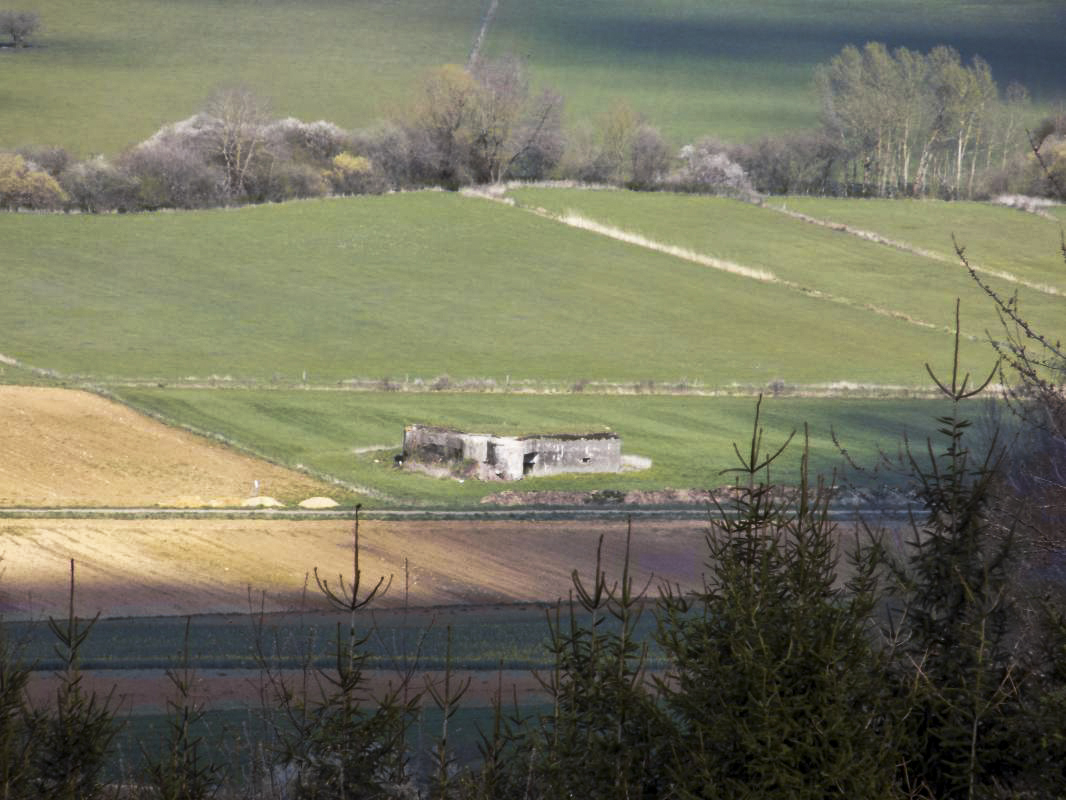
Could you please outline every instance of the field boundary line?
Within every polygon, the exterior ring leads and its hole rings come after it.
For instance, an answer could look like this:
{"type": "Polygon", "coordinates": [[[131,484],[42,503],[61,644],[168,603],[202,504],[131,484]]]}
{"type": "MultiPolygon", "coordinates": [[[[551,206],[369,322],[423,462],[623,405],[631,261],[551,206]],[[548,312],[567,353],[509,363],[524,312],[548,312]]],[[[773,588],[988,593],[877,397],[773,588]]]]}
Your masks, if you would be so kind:
{"type": "Polygon", "coordinates": [[[588,231],[629,244],[665,254],[711,268],[766,283],[789,285],[784,281],[771,271],[748,267],[729,260],[721,259],[686,248],[654,240],[637,233],[601,223],[569,210],[563,215],[546,214],[546,216],[568,226],[588,231]]]}
{"type": "MultiPolygon", "coordinates": [[[[767,284],[775,284],[815,299],[824,300],[860,310],[866,311],[929,330],[951,331],[948,327],[937,325],[913,316],[905,312],[856,301],[845,296],[837,295],[781,278],[771,271],[749,267],[729,260],[721,259],[683,247],[658,241],[637,233],[595,221],[571,210],[560,216],[542,208],[518,206],[521,210],[571,227],[587,231],[628,244],[660,253],[696,264],[767,284]]],[[[469,192],[465,196],[482,199],[514,206],[513,199],[495,195],[490,192],[469,192]]]]}
{"type": "MultiPolygon", "coordinates": [[[[943,254],[913,245],[905,241],[890,238],[878,233],[831,220],[816,217],[781,206],[770,204],[762,204],[764,208],[804,222],[851,235],[858,238],[924,258],[946,264],[959,266],[957,260],[943,254]]],[[[970,264],[975,272],[1004,280],[1011,283],[1049,295],[1059,297],[1064,295],[1063,291],[1052,285],[1037,283],[1023,279],[1008,272],[970,264]]]]}
{"type": "MultiPolygon", "coordinates": [[[[672,520],[706,518],[709,503],[697,501],[691,503],[657,507],[645,507],[624,504],[619,506],[506,506],[455,508],[422,508],[406,506],[391,508],[363,508],[360,512],[361,520],[449,520],[468,521],[491,520],[545,521],[554,520],[609,519],[632,517],[656,518],[672,520]]],[[[214,520],[243,519],[305,521],[354,518],[353,507],[332,510],[276,509],[129,507],[12,507],[0,507],[0,519],[191,519],[214,520]]],[[[907,505],[889,509],[875,503],[864,506],[846,504],[830,507],[828,514],[835,518],[849,518],[864,511],[887,518],[906,516],[907,505]]]]}
{"type": "Polygon", "coordinates": [[[468,58],[467,70],[473,69],[476,65],[480,57],[480,53],[487,33],[493,22],[498,8],[499,0],[491,0],[490,4],[483,18],[478,32],[468,58]]]}
{"type": "MultiPolygon", "coordinates": [[[[381,380],[369,380],[362,382],[345,381],[341,384],[304,384],[280,385],[250,381],[221,381],[209,382],[172,380],[163,385],[155,378],[129,378],[115,381],[74,384],[64,387],[74,390],[104,391],[134,389],[283,392],[289,391],[383,394],[461,395],[466,394],[541,396],[580,394],[603,396],[677,396],[714,397],[754,397],[767,391],[766,385],[746,384],[707,385],[686,380],[638,380],[623,382],[590,381],[540,382],[533,379],[505,384],[485,385],[485,380],[471,380],[472,386],[464,386],[461,380],[448,389],[433,389],[429,382],[419,379],[391,383],[388,389],[380,388],[381,380]]],[[[773,388],[777,397],[832,398],[843,397],[882,398],[896,397],[915,398],[938,397],[938,391],[934,385],[877,384],[834,381],[815,384],[787,384],[773,388]]],[[[121,403],[141,412],[138,407],[117,399],[121,403]]]]}

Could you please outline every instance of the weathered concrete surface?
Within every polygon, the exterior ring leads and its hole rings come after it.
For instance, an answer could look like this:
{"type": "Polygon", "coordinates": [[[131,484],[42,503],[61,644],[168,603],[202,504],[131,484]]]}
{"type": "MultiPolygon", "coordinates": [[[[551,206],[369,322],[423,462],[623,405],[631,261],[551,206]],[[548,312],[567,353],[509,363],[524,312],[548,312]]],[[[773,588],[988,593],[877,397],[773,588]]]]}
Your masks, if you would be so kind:
{"type": "Polygon", "coordinates": [[[544,476],[565,473],[585,473],[618,472],[622,469],[621,440],[615,433],[568,434],[510,437],[464,432],[430,426],[410,425],[404,431],[404,461],[413,463],[448,466],[460,474],[487,480],[515,481],[527,476],[544,476]]]}

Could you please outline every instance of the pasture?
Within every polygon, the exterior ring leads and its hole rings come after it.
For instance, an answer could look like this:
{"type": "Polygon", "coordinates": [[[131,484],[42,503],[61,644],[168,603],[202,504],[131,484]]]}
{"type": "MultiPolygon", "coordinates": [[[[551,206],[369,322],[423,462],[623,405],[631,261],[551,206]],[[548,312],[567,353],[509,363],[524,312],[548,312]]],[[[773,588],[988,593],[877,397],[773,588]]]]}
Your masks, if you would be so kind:
{"type": "MultiPolygon", "coordinates": [[[[561,224],[521,209],[438,191],[208,211],[117,216],[0,215],[6,286],[0,298],[0,315],[7,321],[1,354],[29,365],[56,370],[69,380],[203,383],[216,380],[333,384],[352,379],[483,381],[501,385],[526,380],[568,387],[577,381],[691,383],[717,387],[850,383],[925,386],[924,363],[950,356],[953,297],[917,309],[936,320],[929,328],[820,294],[822,253],[769,249],[760,257],[776,271],[809,261],[809,293],[780,283],[755,280],[561,224]]],[[[838,265],[855,261],[854,285],[878,287],[868,242],[841,236],[838,265]]],[[[782,215],[764,213],[746,248],[779,242],[806,228],[782,215]]],[[[617,196],[650,216],[671,211],[680,201],[669,196],[617,196]]],[[[910,261],[915,292],[945,272],[943,263],[910,261]]],[[[963,360],[977,371],[987,361],[983,344],[966,341],[963,360]]],[[[704,206],[731,220],[752,210],[723,200],[704,206]]],[[[563,206],[596,197],[576,193],[559,197],[563,206]]]]}
{"type": "Polygon", "coordinates": [[[493,53],[513,52],[528,58],[536,78],[565,92],[572,118],[581,119],[625,101],[680,144],[708,134],[734,142],[817,125],[818,113],[813,67],[827,61],[845,45],[874,41],[926,51],[939,44],[951,44],[967,59],[977,53],[987,60],[1001,86],[1019,80],[1042,102],[1062,96],[1061,76],[1053,66],[1066,30],[1061,4],[1048,0],[1007,4],[909,0],[777,0],[751,3],[734,0],[696,3],[685,0],[596,0],[575,4],[560,0],[537,0],[519,3],[503,1],[486,48],[493,53]]]}
{"type": "MultiPolygon", "coordinates": [[[[904,430],[921,440],[932,428],[938,405],[916,399],[930,384],[923,364],[949,368],[954,297],[963,297],[962,367],[982,376],[994,361],[983,335],[997,324],[986,298],[944,249],[931,253],[941,226],[990,254],[980,262],[999,274],[1011,267],[1007,248],[987,232],[1002,229],[1016,256],[1015,281],[993,276],[1000,289],[1017,288],[1030,317],[1053,335],[1061,334],[1061,269],[1053,221],[980,204],[897,203],[878,218],[874,201],[779,201],[901,241],[906,250],[806,222],[776,210],[719,198],[514,187],[517,207],[437,191],[225,210],[129,216],[0,215],[7,285],[0,307],[6,321],[4,357],[58,372],[54,382],[108,386],[122,401],[285,466],[341,480],[370,504],[471,506],[504,487],[434,478],[393,469],[404,424],[419,422],[502,434],[599,430],[605,425],[623,436],[626,452],[653,459],[651,469],[608,476],[561,476],[525,481],[522,491],[647,491],[717,487],[733,464],[732,443],[748,438],[756,390],[798,395],[767,400],[764,422],[773,440],[810,423],[813,469],[828,474],[842,463],[829,429],[860,462],[870,465],[880,449],[894,451],[904,430]],[[570,213],[683,250],[680,255],[565,223],[558,217],[570,213]],[[770,278],[718,268],[721,259],[770,278]],[[382,390],[401,386],[421,391],[348,391],[354,386],[382,390]]],[[[856,477],[867,487],[895,481],[890,475],[856,477]]],[[[787,478],[797,465],[798,446],[782,464],[787,478]]],[[[30,374],[16,364],[4,363],[15,382],[30,374]]]]}
{"type": "MultiPolygon", "coordinates": [[[[767,205],[785,207],[817,218],[877,232],[891,239],[909,243],[957,263],[952,237],[964,248],[967,259],[976,267],[989,271],[1006,273],[1020,281],[1027,281],[1054,291],[1058,309],[1050,320],[1062,324],[1062,298],[1066,293],[1066,273],[1060,248],[1062,224],[1066,222],[1066,208],[1051,208],[1049,217],[982,203],[875,199],[856,201],[808,197],[790,197],[770,200],[767,205]]],[[[1023,308],[1035,313],[1041,300],[1023,285],[1020,290],[1023,308]]],[[[990,276],[998,288],[1010,289],[1010,282],[990,276]]]]}
{"type": "MultiPolygon", "coordinates": [[[[36,47],[19,53],[0,48],[0,98],[4,111],[0,147],[60,144],[78,155],[113,154],[143,139],[163,125],[192,115],[218,85],[244,84],[271,101],[277,115],[330,120],[346,127],[360,127],[401,114],[412,102],[425,71],[442,63],[466,63],[489,0],[458,0],[441,4],[422,0],[269,0],[155,2],[151,0],[27,0],[18,7],[39,12],[43,25],[36,47]]],[[[687,0],[598,0],[577,4],[555,0],[503,0],[483,45],[487,55],[514,54],[526,61],[535,85],[553,86],[566,96],[570,126],[595,117],[623,101],[661,127],[675,145],[709,134],[735,141],[817,125],[813,69],[847,45],[874,40],[924,50],[946,42],[968,57],[978,53],[988,60],[1000,85],[1019,80],[1045,105],[1062,96],[1061,76],[1056,67],[1066,24],[1057,0],[998,3],[838,0],[691,3],[687,0]]]]}
{"type": "Polygon", "coordinates": [[[761,271],[767,271],[801,291],[823,292],[838,302],[942,329],[953,325],[954,298],[962,299],[963,332],[979,339],[998,324],[992,305],[960,264],[952,247],[952,235],[967,247],[976,264],[996,274],[982,276],[1007,297],[1016,290],[1030,320],[1045,330],[1066,332],[1062,312],[1066,283],[1057,246],[1059,230],[1053,221],[1035,215],[979,203],[946,203],[933,201],[839,200],[774,196],[761,207],[721,198],[686,195],[528,188],[509,192],[520,205],[544,209],[558,216],[570,214],[761,271]],[[778,213],[777,209],[796,211],[856,227],[934,255],[923,255],[846,234],[778,213]]]}
{"type": "MultiPolygon", "coordinates": [[[[497,491],[646,491],[718,487],[731,479],[721,471],[737,466],[732,443],[745,447],[750,440],[755,403],[753,397],[649,396],[586,394],[371,393],[367,392],[120,389],[119,397],[135,407],[201,430],[220,434],[243,448],[289,466],[299,465],[375,491],[368,504],[397,503],[402,505],[471,506],[497,491]],[[519,484],[463,482],[395,469],[391,456],[400,452],[403,425],[417,422],[495,433],[615,431],[623,438],[623,452],[653,459],[651,469],[614,474],[566,475],[525,479],[519,484]]],[[[782,444],[794,429],[799,436],[781,460],[774,479],[787,483],[796,479],[805,421],[810,426],[811,470],[829,475],[842,467],[842,459],[831,437],[831,428],[859,465],[873,467],[881,450],[895,455],[904,432],[919,443],[936,428],[933,417],[944,410],[940,401],[912,399],[766,398],[761,409],[766,446],[782,444]]],[[[898,483],[898,475],[848,474],[865,487],[898,483]]],[[[975,419],[983,416],[983,406],[973,404],[975,419]]]]}
{"type": "Polygon", "coordinates": [[[39,12],[43,30],[36,38],[39,47],[17,53],[0,50],[0,93],[5,111],[0,147],[40,144],[64,146],[78,155],[113,154],[144,139],[162,126],[193,115],[217,86],[245,85],[268,100],[278,116],[296,116],[309,121],[324,118],[346,127],[365,127],[407,105],[426,71],[443,63],[464,63],[479,25],[483,3],[479,0],[432,3],[421,0],[338,2],[331,0],[257,2],[253,0],[156,2],[152,0],[32,0],[18,6],[39,12]]]}

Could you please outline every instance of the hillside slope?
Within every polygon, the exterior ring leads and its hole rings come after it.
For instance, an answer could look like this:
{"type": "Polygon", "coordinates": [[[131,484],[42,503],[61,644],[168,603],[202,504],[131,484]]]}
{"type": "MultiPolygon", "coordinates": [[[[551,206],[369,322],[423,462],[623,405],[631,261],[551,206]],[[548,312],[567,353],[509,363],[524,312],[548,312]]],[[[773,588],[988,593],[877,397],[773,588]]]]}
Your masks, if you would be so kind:
{"type": "MultiPolygon", "coordinates": [[[[6,321],[0,353],[34,366],[97,379],[182,380],[226,376],[264,381],[281,378],[322,383],[354,378],[425,378],[560,381],[699,381],[709,385],[835,382],[924,385],[922,366],[951,345],[944,326],[932,329],[776,283],[751,279],[570,227],[519,209],[438,191],[385,196],[302,202],[233,210],[125,216],[0,216],[6,284],[0,299],[0,313],[6,321]]],[[[767,213],[765,235],[796,222],[767,213]]],[[[780,259],[804,258],[803,254],[781,252],[780,259]]]]}

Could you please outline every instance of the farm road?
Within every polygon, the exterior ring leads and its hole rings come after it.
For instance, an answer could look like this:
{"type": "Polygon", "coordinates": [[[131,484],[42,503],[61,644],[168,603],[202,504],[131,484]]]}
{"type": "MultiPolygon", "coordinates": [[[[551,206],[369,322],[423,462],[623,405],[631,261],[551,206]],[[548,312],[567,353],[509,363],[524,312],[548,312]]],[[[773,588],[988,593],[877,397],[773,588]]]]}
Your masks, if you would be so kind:
{"type": "MultiPolygon", "coordinates": [[[[419,508],[362,510],[361,520],[453,521],[521,521],[626,520],[708,520],[708,508],[700,504],[684,507],[644,508],[629,506],[563,507],[551,508],[427,509],[419,508]]],[[[81,508],[66,508],[0,507],[0,519],[211,519],[282,520],[353,519],[353,511],[349,509],[332,510],[235,508],[225,509],[141,507],[81,508]]],[[[829,517],[845,521],[852,520],[858,515],[869,521],[892,520],[907,516],[907,508],[864,507],[849,505],[829,510],[829,517]]]]}

